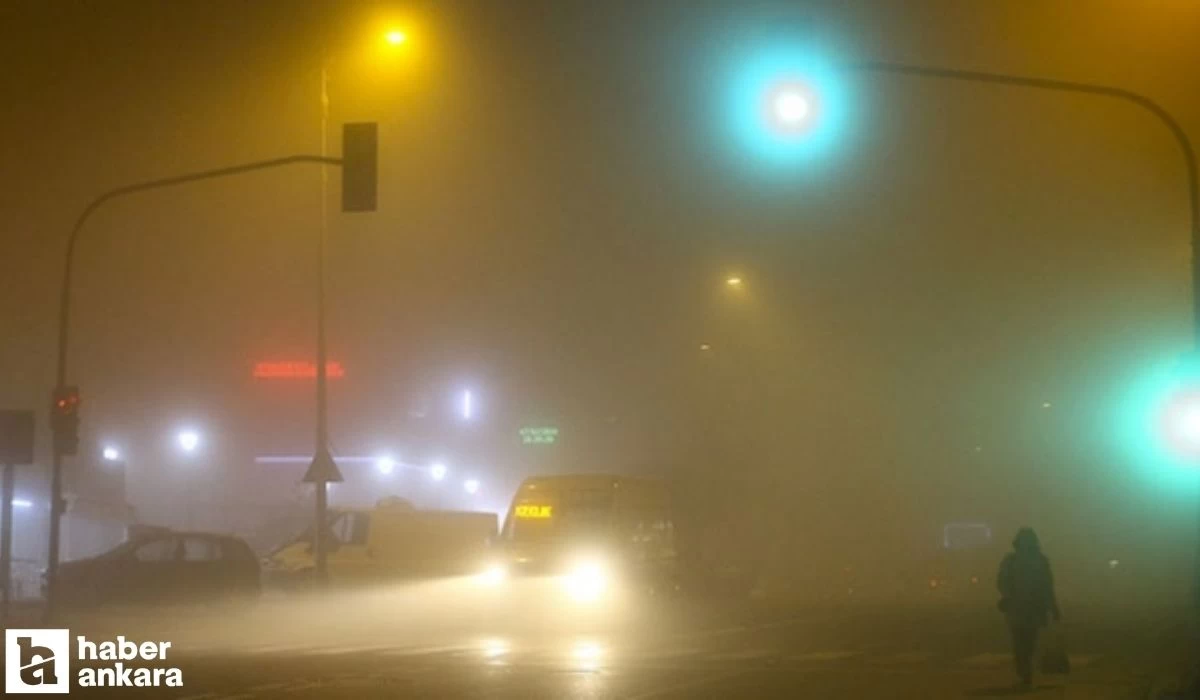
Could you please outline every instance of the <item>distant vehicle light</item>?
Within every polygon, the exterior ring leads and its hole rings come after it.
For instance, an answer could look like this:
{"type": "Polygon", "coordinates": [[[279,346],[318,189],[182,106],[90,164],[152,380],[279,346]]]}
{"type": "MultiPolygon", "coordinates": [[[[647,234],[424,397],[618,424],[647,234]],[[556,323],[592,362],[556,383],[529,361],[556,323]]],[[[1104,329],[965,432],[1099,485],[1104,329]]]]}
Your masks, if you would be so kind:
{"type": "Polygon", "coordinates": [[[112,462],[120,459],[120,453],[117,448],[110,446],[103,447],[102,456],[104,460],[112,462]]]}
{"type": "Polygon", "coordinates": [[[601,646],[594,642],[577,642],[572,650],[571,655],[580,670],[593,671],[599,667],[603,654],[603,650],[601,646]]]}
{"type": "Polygon", "coordinates": [[[509,653],[510,647],[507,641],[500,639],[489,639],[483,641],[482,646],[484,656],[489,659],[495,659],[503,656],[509,653]]]}
{"type": "Polygon", "coordinates": [[[505,567],[499,564],[490,566],[477,577],[478,582],[483,585],[490,587],[495,587],[504,583],[507,579],[508,573],[505,567]]]}
{"type": "Polygon", "coordinates": [[[26,499],[13,499],[10,504],[15,508],[28,508],[32,507],[33,503],[26,499]]]}

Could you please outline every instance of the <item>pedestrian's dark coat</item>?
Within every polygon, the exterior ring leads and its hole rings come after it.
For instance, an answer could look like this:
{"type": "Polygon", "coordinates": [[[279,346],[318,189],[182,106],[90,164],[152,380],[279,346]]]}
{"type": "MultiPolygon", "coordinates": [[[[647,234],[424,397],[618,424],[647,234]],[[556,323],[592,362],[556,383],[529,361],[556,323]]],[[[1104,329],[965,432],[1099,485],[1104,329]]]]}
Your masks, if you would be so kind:
{"type": "Polygon", "coordinates": [[[1054,582],[1049,560],[1041,553],[1039,540],[1031,528],[1022,528],[1013,540],[1014,551],[1006,556],[1001,564],[997,579],[997,586],[1001,595],[1001,608],[1009,618],[1010,624],[1039,627],[1044,626],[1051,614],[1056,620],[1060,616],[1054,588],[1054,582]]]}

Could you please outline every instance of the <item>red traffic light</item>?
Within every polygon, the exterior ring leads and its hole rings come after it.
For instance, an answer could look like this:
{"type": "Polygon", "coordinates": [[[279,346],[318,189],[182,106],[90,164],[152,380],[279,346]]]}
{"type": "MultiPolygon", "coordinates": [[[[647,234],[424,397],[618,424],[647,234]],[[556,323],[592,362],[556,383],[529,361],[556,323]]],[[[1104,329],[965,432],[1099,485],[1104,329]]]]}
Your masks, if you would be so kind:
{"type": "Polygon", "coordinates": [[[54,389],[52,396],[50,422],[54,443],[54,450],[61,455],[73,455],[77,454],[79,440],[79,414],[80,394],[77,386],[59,386],[54,389]]]}
{"type": "Polygon", "coordinates": [[[79,389],[75,386],[66,386],[56,388],[53,397],[53,408],[56,413],[61,414],[69,414],[77,411],[80,401],[79,389]]]}

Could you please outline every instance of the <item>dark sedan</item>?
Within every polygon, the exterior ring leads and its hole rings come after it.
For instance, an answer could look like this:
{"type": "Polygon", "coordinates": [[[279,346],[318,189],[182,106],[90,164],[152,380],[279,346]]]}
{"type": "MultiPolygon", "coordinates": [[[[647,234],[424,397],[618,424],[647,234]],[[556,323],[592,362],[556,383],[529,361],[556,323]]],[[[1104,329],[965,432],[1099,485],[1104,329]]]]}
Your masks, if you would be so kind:
{"type": "Polygon", "coordinates": [[[260,573],[257,559],[247,544],[236,537],[204,533],[164,532],[150,534],[124,543],[112,550],[96,557],[62,563],[58,576],[58,598],[63,604],[82,607],[115,603],[195,602],[253,598],[260,592],[260,573]]]}

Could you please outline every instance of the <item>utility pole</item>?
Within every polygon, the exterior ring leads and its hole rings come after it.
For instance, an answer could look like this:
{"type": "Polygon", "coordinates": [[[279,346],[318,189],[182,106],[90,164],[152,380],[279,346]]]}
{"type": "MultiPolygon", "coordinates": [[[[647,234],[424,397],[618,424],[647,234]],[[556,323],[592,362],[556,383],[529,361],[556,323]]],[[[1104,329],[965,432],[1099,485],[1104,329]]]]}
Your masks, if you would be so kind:
{"type": "MultiPolygon", "coordinates": [[[[375,123],[345,124],[343,135],[344,158],[312,155],[297,155],[196,172],[141,182],[112,189],[93,199],[83,211],[69,234],[61,282],[58,321],[56,385],[51,415],[53,421],[57,418],[60,399],[78,405],[78,389],[65,386],[67,371],[72,274],[78,241],[84,225],[95,211],[107,202],[128,195],[261,170],[303,163],[340,166],[343,170],[343,210],[353,212],[374,211],[376,202],[377,148],[377,132],[375,123]]],[[[62,488],[62,456],[75,453],[60,438],[60,428],[52,422],[56,438],[52,456],[50,507],[50,528],[46,574],[47,594],[44,618],[48,623],[54,614],[55,586],[59,561],[60,520],[63,511],[62,488]]],[[[319,299],[323,299],[323,290],[319,290],[319,299]]],[[[322,364],[319,373],[324,374],[322,364]]]]}

